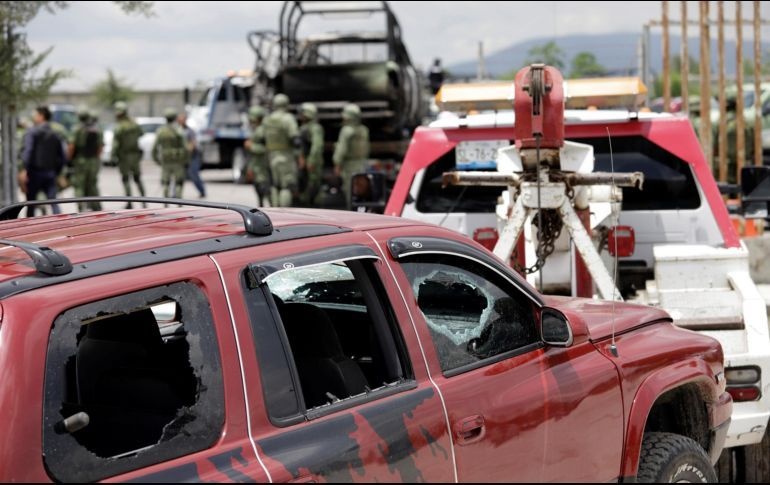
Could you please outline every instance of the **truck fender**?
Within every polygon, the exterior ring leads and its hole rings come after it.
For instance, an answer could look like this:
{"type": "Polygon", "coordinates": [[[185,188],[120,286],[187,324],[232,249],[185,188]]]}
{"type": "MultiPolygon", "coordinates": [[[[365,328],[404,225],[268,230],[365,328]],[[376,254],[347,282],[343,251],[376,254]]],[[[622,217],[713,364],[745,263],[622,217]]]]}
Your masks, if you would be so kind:
{"type": "Polygon", "coordinates": [[[721,394],[714,377],[710,378],[713,374],[711,367],[702,359],[693,357],[675,363],[657,371],[647,377],[639,387],[632,402],[629,414],[621,468],[622,476],[627,477],[635,477],[639,466],[642,442],[647,419],[657,399],[666,392],[687,384],[697,384],[707,402],[716,402],[721,394]]]}

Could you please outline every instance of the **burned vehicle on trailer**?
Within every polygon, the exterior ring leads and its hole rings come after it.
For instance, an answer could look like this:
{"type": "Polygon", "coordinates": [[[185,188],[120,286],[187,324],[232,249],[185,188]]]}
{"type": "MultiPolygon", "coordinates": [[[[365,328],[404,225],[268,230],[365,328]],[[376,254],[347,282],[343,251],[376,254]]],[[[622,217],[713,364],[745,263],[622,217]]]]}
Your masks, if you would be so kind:
{"type": "Polygon", "coordinates": [[[346,103],[355,103],[361,108],[363,122],[370,128],[372,145],[371,156],[375,158],[401,155],[405,150],[410,133],[420,124],[427,111],[426,85],[422,75],[413,65],[403,41],[399,22],[386,1],[349,2],[286,1],[281,10],[278,31],[259,31],[250,33],[248,39],[258,59],[254,70],[256,98],[266,107],[274,93],[283,93],[289,96],[294,112],[304,102],[314,103],[318,108],[318,119],[324,128],[328,151],[337,139],[342,123],[341,111],[346,103]],[[384,28],[366,31],[338,31],[300,36],[305,24],[316,25],[319,18],[325,22],[335,19],[345,21],[363,17],[384,24],[384,28]]]}

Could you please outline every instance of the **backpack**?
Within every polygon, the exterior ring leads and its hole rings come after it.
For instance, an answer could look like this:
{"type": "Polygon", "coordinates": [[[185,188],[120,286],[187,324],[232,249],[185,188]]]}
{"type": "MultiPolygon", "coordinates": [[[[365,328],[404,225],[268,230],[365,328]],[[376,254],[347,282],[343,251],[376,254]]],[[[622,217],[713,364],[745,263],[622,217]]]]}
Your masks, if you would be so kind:
{"type": "Polygon", "coordinates": [[[100,133],[95,125],[87,125],[85,126],[81,126],[76,134],[75,153],[75,158],[98,158],[100,142],[100,133]]]}
{"type": "Polygon", "coordinates": [[[33,140],[32,168],[38,171],[59,172],[63,166],[64,162],[61,139],[48,125],[43,125],[35,134],[33,140]]]}

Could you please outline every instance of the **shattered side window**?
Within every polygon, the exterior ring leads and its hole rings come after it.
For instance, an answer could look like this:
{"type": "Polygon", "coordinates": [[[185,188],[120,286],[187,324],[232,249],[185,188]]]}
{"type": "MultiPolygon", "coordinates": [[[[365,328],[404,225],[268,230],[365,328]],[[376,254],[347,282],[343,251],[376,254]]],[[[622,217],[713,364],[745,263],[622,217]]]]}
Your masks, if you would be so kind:
{"type": "Polygon", "coordinates": [[[271,275],[266,282],[274,298],[295,366],[306,410],[320,409],[354,397],[368,394],[403,382],[407,374],[399,360],[394,344],[393,328],[388,328],[391,311],[377,301],[377,292],[367,271],[373,263],[354,260],[294,268],[271,275]]]}
{"type": "Polygon", "coordinates": [[[224,420],[222,380],[218,350],[209,304],[201,290],[192,283],[176,283],[80,306],[61,314],[54,323],[50,339],[46,375],[46,394],[43,436],[46,465],[55,479],[63,481],[93,481],[205,449],[215,442],[221,432],[224,420]]]}
{"type": "Polygon", "coordinates": [[[441,255],[420,255],[406,258],[401,264],[410,282],[418,305],[424,316],[440,361],[442,371],[446,372],[533,344],[538,341],[532,303],[526,295],[503,280],[500,276],[483,266],[463,258],[441,255]]]}

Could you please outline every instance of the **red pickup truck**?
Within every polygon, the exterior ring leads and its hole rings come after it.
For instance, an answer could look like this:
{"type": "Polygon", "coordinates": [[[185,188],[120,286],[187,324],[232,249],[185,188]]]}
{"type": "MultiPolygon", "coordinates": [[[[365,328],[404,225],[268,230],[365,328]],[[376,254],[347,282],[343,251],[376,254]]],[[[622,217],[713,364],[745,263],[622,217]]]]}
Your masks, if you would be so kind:
{"type": "Polygon", "coordinates": [[[255,209],[201,202],[175,201],[192,207],[107,211],[16,220],[20,205],[0,209],[0,389],[0,403],[5,425],[0,437],[0,481],[433,481],[716,481],[712,465],[721,452],[731,412],[731,397],[725,390],[722,350],[716,340],[674,326],[667,312],[648,307],[542,295],[481,245],[453,231],[401,218],[333,211],[255,209]]]}

